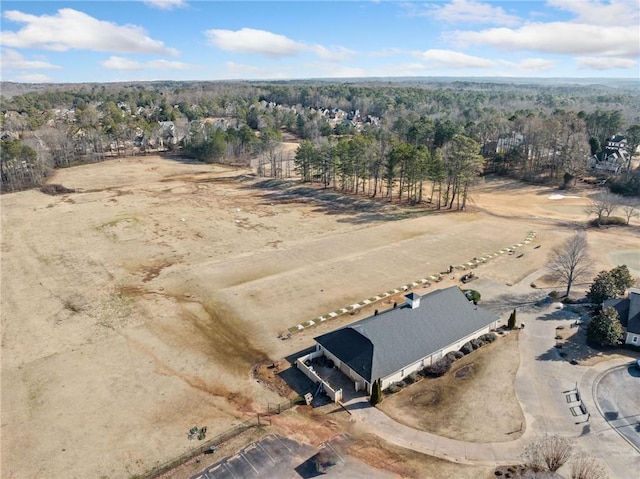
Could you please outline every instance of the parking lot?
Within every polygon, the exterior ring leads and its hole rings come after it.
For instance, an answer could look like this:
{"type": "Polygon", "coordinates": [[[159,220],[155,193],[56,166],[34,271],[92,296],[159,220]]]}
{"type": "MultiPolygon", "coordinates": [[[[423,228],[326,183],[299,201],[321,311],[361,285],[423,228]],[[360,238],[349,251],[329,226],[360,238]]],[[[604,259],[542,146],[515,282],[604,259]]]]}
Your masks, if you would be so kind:
{"type": "Polygon", "coordinates": [[[395,476],[384,471],[375,469],[354,458],[346,456],[345,450],[350,441],[347,435],[341,434],[322,444],[318,448],[275,434],[270,434],[261,440],[251,444],[232,456],[228,456],[209,466],[199,473],[194,475],[189,479],[231,479],[244,478],[279,479],[306,479],[322,475],[325,479],[337,479],[347,477],[351,479],[389,479],[395,476]]]}

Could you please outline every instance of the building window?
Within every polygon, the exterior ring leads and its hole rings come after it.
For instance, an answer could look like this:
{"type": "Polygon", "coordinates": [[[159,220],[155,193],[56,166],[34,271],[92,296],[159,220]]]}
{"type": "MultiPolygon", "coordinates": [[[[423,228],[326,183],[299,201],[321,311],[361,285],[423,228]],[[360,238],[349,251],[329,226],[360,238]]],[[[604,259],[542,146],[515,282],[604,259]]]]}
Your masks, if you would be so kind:
{"type": "Polygon", "coordinates": [[[404,377],[404,369],[402,369],[401,372],[401,377],[404,377]]]}
{"type": "Polygon", "coordinates": [[[634,343],[638,343],[638,336],[634,336],[632,342],[634,343]]]}

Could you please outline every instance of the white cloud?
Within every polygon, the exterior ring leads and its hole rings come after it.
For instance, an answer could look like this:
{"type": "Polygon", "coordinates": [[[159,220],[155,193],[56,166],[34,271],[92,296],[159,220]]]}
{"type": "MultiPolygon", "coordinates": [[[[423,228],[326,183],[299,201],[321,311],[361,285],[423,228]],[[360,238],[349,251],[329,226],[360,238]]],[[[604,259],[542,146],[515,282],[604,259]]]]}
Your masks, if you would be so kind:
{"type": "Polygon", "coordinates": [[[216,75],[222,79],[254,79],[267,80],[272,79],[274,80],[294,78],[296,73],[301,71],[299,65],[295,70],[290,67],[284,66],[280,66],[276,68],[269,66],[260,67],[229,61],[224,64],[224,70],[217,70],[216,75]]]}
{"type": "Polygon", "coordinates": [[[317,44],[309,44],[293,40],[285,36],[266,31],[249,28],[243,28],[237,31],[229,30],[208,30],[204,32],[210,44],[226,51],[237,53],[259,54],[274,58],[280,58],[294,56],[301,53],[310,52],[325,60],[334,61],[342,61],[352,56],[356,53],[344,47],[334,47],[330,48],[317,44]]]}
{"type": "Polygon", "coordinates": [[[337,65],[333,63],[325,62],[310,62],[302,64],[308,77],[317,78],[340,78],[361,77],[366,75],[365,70],[356,66],[346,65],[337,65]]]}
{"type": "Polygon", "coordinates": [[[416,69],[424,68],[433,69],[485,69],[508,68],[514,72],[526,73],[527,72],[540,72],[552,69],[557,63],[557,61],[548,59],[536,58],[527,58],[516,62],[502,59],[493,59],[474,56],[450,50],[445,50],[433,49],[422,52],[413,52],[413,56],[425,62],[425,64],[410,64],[416,69]]]}
{"type": "Polygon", "coordinates": [[[22,54],[13,49],[3,48],[1,52],[0,60],[0,64],[3,69],[57,69],[62,68],[58,65],[55,65],[45,61],[35,60],[26,60],[22,54]]]}
{"type": "Polygon", "coordinates": [[[434,66],[456,68],[492,68],[498,63],[494,60],[468,55],[463,53],[449,50],[432,49],[422,52],[414,52],[415,57],[428,62],[434,66]]]}
{"type": "Polygon", "coordinates": [[[144,3],[151,7],[160,9],[165,10],[172,10],[176,8],[184,8],[189,4],[184,0],[144,0],[144,3]]]}
{"type": "Polygon", "coordinates": [[[211,44],[223,50],[238,53],[254,53],[274,57],[284,57],[294,55],[305,49],[304,44],[290,39],[285,36],[262,30],[247,28],[243,28],[236,31],[228,30],[209,30],[204,32],[211,44]]]}
{"type": "Polygon", "coordinates": [[[541,72],[550,70],[557,65],[558,61],[554,60],[538,58],[528,58],[522,60],[518,62],[510,62],[502,61],[500,62],[508,66],[512,66],[517,69],[524,72],[541,72]]]}
{"type": "Polygon", "coordinates": [[[637,68],[638,64],[636,60],[624,58],[589,57],[579,57],[575,59],[580,69],[589,69],[604,70],[620,68],[637,68]]]}
{"type": "Polygon", "coordinates": [[[106,68],[114,70],[135,70],[152,69],[175,70],[183,70],[189,68],[194,68],[194,66],[186,63],[174,61],[169,61],[161,59],[144,62],[140,62],[117,56],[111,56],[110,58],[102,62],[101,65],[106,68]]]}
{"type": "Polygon", "coordinates": [[[457,31],[452,34],[452,38],[464,44],[474,44],[489,45],[505,50],[538,51],[546,53],[588,55],[621,56],[636,56],[640,54],[640,31],[637,27],[606,27],[591,25],[560,22],[530,23],[517,29],[505,28],[495,28],[478,31],[457,31]]]}
{"type": "Polygon", "coordinates": [[[237,63],[230,61],[225,63],[226,69],[233,72],[256,72],[260,71],[260,68],[254,66],[237,63]]]}
{"type": "Polygon", "coordinates": [[[425,12],[425,16],[433,16],[437,19],[449,23],[470,23],[483,24],[506,25],[518,25],[521,21],[519,17],[506,13],[502,7],[492,5],[471,0],[453,0],[444,6],[431,7],[425,12]]]}
{"type": "Polygon", "coordinates": [[[637,27],[640,22],[640,5],[637,1],[617,0],[612,0],[608,3],[604,3],[600,1],[582,0],[548,0],[548,5],[576,14],[577,18],[572,22],[577,23],[604,26],[615,26],[620,25],[637,27]]]}
{"type": "Polygon", "coordinates": [[[38,48],[56,51],[66,51],[70,49],[80,49],[107,52],[130,53],[148,53],[178,55],[177,50],[165,46],[163,42],[150,38],[142,27],[131,25],[117,25],[113,23],[99,20],[84,13],[70,8],[59,9],[56,15],[46,15],[38,16],[24,13],[14,10],[4,12],[4,16],[7,20],[26,25],[18,31],[0,31],[0,44],[11,47],[22,48],[38,48]]]}
{"type": "Polygon", "coordinates": [[[52,79],[46,75],[37,73],[27,74],[25,73],[16,78],[16,82],[17,81],[29,83],[45,83],[52,82],[52,79]]]}
{"type": "Polygon", "coordinates": [[[322,59],[330,61],[341,61],[346,60],[350,58],[355,55],[355,52],[346,48],[342,47],[336,47],[332,50],[320,45],[315,44],[307,48],[308,50],[313,52],[317,55],[322,59]]]}

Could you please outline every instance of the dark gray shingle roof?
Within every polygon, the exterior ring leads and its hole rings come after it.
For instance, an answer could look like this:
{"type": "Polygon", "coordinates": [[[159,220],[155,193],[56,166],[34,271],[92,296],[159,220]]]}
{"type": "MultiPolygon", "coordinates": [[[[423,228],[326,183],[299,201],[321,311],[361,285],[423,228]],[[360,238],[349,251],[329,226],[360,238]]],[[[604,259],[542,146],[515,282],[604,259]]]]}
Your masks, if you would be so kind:
{"type": "Polygon", "coordinates": [[[420,298],[420,307],[413,309],[405,305],[361,320],[351,325],[315,338],[316,341],[368,381],[383,378],[434,353],[498,320],[497,316],[470,303],[459,288],[455,286],[450,288],[434,291],[420,298]]]}
{"type": "Polygon", "coordinates": [[[630,292],[629,295],[629,308],[627,330],[629,332],[637,334],[640,334],[640,293],[630,292]]]}
{"type": "Polygon", "coordinates": [[[609,307],[613,308],[617,311],[619,319],[623,327],[628,327],[629,311],[630,300],[626,298],[622,299],[615,299],[609,299],[604,301],[602,306],[604,310],[609,307]]]}

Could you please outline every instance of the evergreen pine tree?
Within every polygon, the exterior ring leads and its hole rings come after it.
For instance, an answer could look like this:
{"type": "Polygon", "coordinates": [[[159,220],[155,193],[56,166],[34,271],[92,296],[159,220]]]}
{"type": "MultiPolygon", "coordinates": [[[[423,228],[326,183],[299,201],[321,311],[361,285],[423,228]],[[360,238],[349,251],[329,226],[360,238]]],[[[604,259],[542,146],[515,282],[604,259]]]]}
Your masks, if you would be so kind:
{"type": "Polygon", "coordinates": [[[508,320],[508,325],[507,325],[509,329],[515,329],[516,323],[516,310],[514,309],[510,316],[508,320]]]}
{"type": "Polygon", "coordinates": [[[372,406],[374,406],[380,402],[381,402],[382,398],[381,382],[379,378],[378,380],[374,381],[373,385],[372,386],[372,393],[370,398],[370,402],[372,406]]]}

